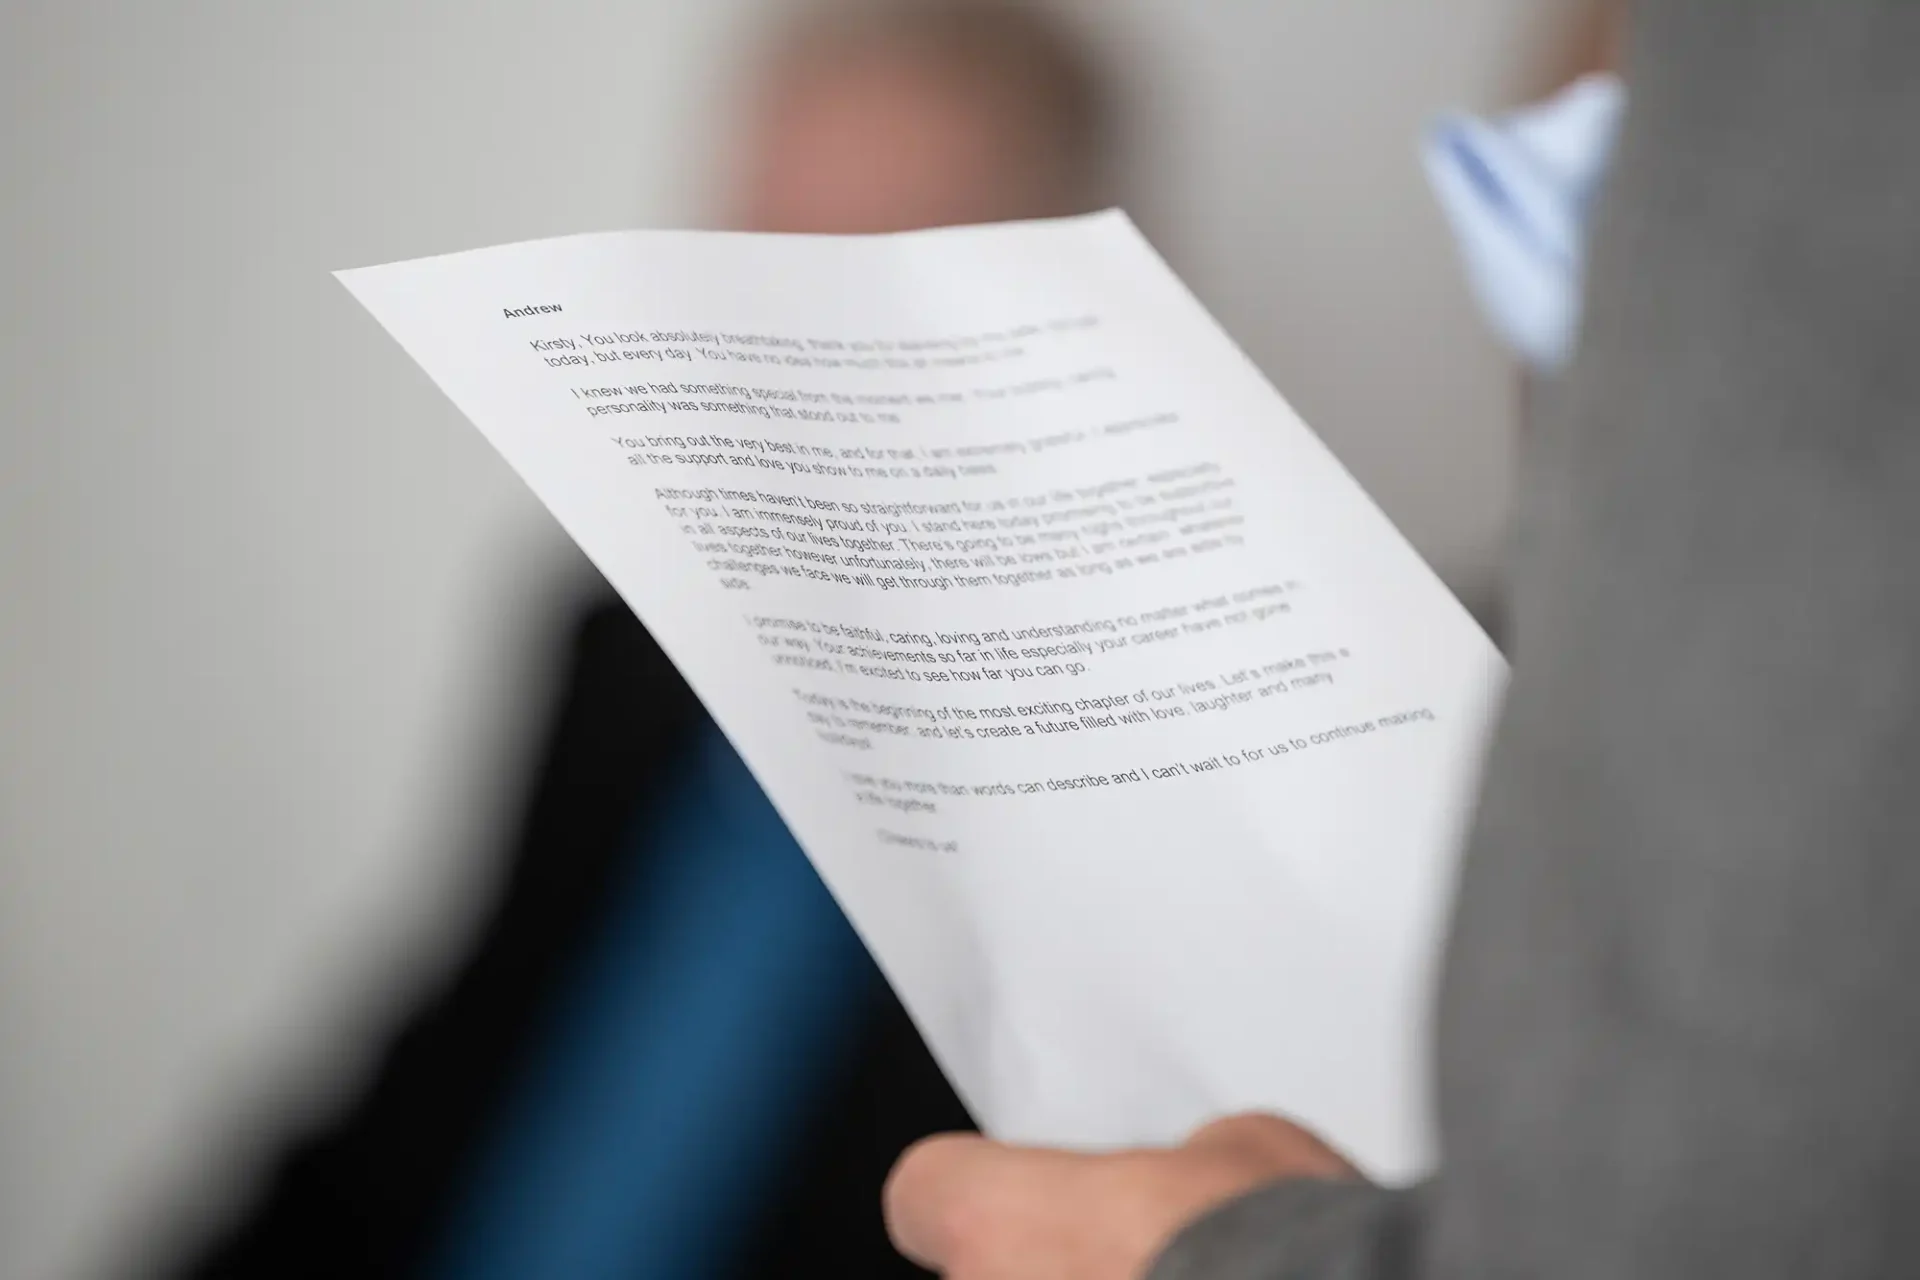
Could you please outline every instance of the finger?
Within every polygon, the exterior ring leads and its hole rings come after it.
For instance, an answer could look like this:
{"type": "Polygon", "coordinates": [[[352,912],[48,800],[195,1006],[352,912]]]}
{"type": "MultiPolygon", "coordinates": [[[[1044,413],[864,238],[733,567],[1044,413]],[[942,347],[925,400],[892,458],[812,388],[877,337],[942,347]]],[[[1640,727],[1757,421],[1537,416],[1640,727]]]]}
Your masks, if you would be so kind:
{"type": "Polygon", "coordinates": [[[895,1247],[912,1260],[936,1270],[955,1266],[962,1258],[1019,1251],[1049,1231],[1060,1206],[1075,1204],[1088,1174],[1103,1166],[1098,1158],[1060,1150],[1012,1146],[973,1135],[943,1135],[921,1141],[901,1157],[884,1190],[884,1212],[895,1247]]]}
{"type": "Polygon", "coordinates": [[[966,1200],[978,1195],[978,1183],[996,1163],[997,1145],[975,1134],[946,1134],[921,1140],[903,1154],[889,1175],[883,1191],[883,1210],[888,1232],[896,1248],[908,1259],[936,1271],[945,1266],[962,1231],[955,1219],[967,1214],[966,1200]]]}
{"type": "Polygon", "coordinates": [[[1194,1132],[1184,1145],[1187,1149],[1208,1152],[1267,1167],[1274,1177],[1309,1177],[1342,1179],[1362,1176],[1351,1161],[1312,1131],[1276,1115],[1252,1113],[1217,1119],[1194,1132]]]}

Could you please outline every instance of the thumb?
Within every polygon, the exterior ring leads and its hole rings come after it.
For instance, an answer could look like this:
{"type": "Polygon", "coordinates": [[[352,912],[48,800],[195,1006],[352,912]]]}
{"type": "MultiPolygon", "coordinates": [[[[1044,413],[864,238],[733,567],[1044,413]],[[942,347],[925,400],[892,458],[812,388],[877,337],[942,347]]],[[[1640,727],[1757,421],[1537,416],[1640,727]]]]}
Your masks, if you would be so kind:
{"type": "Polygon", "coordinates": [[[1216,1120],[1195,1131],[1182,1146],[1186,1151],[1203,1153],[1279,1177],[1304,1177],[1340,1180],[1363,1176],[1349,1159],[1310,1130],[1276,1115],[1249,1112],[1216,1120]]]}
{"type": "Polygon", "coordinates": [[[912,1146],[896,1164],[882,1193],[887,1227],[896,1248],[908,1258],[935,1271],[951,1267],[958,1252],[993,1247],[1000,1236],[1019,1229],[1019,1218],[1045,1202],[1044,1188],[1058,1192],[1058,1175],[1085,1162],[1086,1157],[1065,1152],[1008,1146],[970,1133],[930,1137],[912,1146]]]}

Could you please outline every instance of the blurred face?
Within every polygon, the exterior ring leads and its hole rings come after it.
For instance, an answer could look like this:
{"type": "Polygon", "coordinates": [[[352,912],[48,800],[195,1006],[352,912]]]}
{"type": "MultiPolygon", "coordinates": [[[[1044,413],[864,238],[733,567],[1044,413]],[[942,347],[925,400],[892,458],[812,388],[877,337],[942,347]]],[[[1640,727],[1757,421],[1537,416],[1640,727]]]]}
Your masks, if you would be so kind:
{"type": "Polygon", "coordinates": [[[751,122],[735,197],[735,224],[754,230],[840,234],[900,231],[930,226],[1042,216],[1063,212],[1059,176],[1034,138],[1042,134],[1014,96],[940,67],[936,59],[872,53],[790,68],[769,85],[751,122]]]}

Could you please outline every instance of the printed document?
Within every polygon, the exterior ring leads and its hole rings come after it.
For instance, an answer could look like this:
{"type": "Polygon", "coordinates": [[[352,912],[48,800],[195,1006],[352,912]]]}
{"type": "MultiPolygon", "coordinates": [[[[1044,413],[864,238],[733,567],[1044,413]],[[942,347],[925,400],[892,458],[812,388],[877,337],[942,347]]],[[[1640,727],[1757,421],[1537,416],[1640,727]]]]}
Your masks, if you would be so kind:
{"type": "Polygon", "coordinates": [[[1382,1178],[1413,1177],[1433,1158],[1424,1082],[1426,1009],[1461,840],[1506,667],[1480,628],[1126,219],[1119,214],[861,238],[645,231],[575,236],[350,271],[341,280],[498,449],[637,613],[752,769],[900,995],[957,1090],[988,1132],[1006,1139],[1093,1148],[1175,1140],[1199,1122],[1240,1109],[1272,1109],[1316,1126],[1382,1178]]]}

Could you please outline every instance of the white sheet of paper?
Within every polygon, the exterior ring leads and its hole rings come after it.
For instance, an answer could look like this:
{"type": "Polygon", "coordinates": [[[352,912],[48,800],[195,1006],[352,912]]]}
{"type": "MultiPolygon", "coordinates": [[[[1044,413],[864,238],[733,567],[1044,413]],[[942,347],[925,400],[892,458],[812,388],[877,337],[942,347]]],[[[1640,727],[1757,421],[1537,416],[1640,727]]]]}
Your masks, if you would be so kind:
{"type": "Polygon", "coordinates": [[[1423,1090],[1426,1002],[1459,839],[1505,666],[1477,625],[1120,213],[868,238],[631,231],[528,243],[340,273],[343,282],[499,449],[641,617],[745,759],[900,993],[958,1091],[991,1134],[1089,1148],[1169,1139],[1223,1111],[1268,1107],[1315,1123],[1382,1177],[1409,1177],[1431,1158],[1423,1090]]]}

